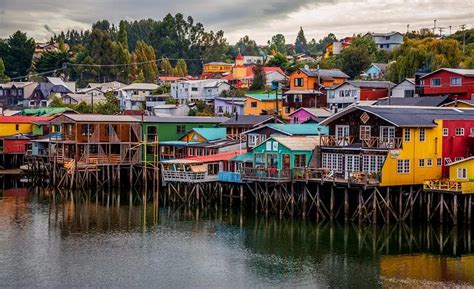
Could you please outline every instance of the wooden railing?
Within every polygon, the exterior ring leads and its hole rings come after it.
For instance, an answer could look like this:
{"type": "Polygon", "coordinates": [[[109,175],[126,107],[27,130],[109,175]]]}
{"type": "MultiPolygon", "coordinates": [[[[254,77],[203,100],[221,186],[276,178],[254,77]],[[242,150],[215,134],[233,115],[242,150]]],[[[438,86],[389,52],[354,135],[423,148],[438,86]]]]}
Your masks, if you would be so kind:
{"type": "Polygon", "coordinates": [[[247,141],[247,135],[245,134],[228,134],[227,137],[228,140],[232,140],[236,141],[245,142],[247,141]]]}
{"type": "Polygon", "coordinates": [[[402,138],[398,137],[369,137],[371,138],[362,139],[362,147],[367,148],[375,148],[394,149],[400,149],[402,146],[402,138]]]}
{"type": "Polygon", "coordinates": [[[321,136],[321,145],[324,146],[347,146],[353,144],[355,138],[353,136],[349,136],[337,137],[332,135],[328,135],[326,136],[321,136]]]}
{"type": "Polygon", "coordinates": [[[437,191],[456,192],[462,192],[462,184],[461,182],[457,182],[453,180],[429,180],[425,181],[423,186],[424,190],[433,191],[437,191]]]}
{"type": "Polygon", "coordinates": [[[368,185],[377,185],[381,183],[380,173],[349,172],[342,172],[319,168],[295,168],[293,172],[293,176],[295,180],[302,181],[313,181],[330,182],[347,184],[368,185]]]}
{"type": "Polygon", "coordinates": [[[275,168],[244,168],[241,173],[241,180],[260,181],[268,181],[283,182],[287,182],[291,181],[292,177],[291,170],[287,169],[279,170],[275,168]]]}
{"type": "Polygon", "coordinates": [[[207,172],[199,172],[181,171],[167,170],[163,170],[162,173],[162,180],[165,182],[178,182],[193,183],[197,183],[217,181],[217,175],[210,175],[209,176],[207,172]]]}

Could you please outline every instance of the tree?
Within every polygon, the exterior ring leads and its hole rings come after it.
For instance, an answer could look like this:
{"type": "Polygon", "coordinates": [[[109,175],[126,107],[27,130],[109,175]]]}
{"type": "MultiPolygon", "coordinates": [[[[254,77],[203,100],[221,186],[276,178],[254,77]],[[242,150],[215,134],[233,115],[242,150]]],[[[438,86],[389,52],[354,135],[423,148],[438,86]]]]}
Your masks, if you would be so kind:
{"type": "Polygon", "coordinates": [[[359,75],[363,70],[369,66],[371,62],[368,50],[363,47],[355,46],[351,45],[340,53],[339,58],[340,63],[339,65],[342,70],[343,71],[352,78],[354,78],[359,75]]]}
{"type": "Polygon", "coordinates": [[[4,43],[0,43],[0,58],[2,58],[4,62],[6,74],[13,78],[27,75],[29,68],[31,67],[33,54],[35,49],[35,43],[33,39],[27,37],[26,33],[22,33],[21,31],[17,31],[12,35],[4,43]]]}
{"type": "Polygon", "coordinates": [[[127,21],[121,20],[119,26],[118,38],[117,42],[121,44],[123,48],[126,48],[128,52],[129,45],[128,42],[128,25],[127,21]]]}
{"type": "Polygon", "coordinates": [[[246,35],[237,42],[235,46],[242,55],[256,56],[259,55],[258,49],[257,45],[255,41],[251,39],[246,35]]]}
{"type": "Polygon", "coordinates": [[[270,59],[267,63],[268,66],[280,67],[281,68],[284,70],[286,70],[288,68],[289,64],[289,62],[286,54],[283,54],[279,52],[275,54],[273,58],[270,59]]]}
{"type": "Polygon", "coordinates": [[[296,53],[306,53],[308,48],[307,45],[307,41],[302,27],[300,27],[300,29],[297,35],[295,43],[295,49],[296,53]]]}
{"type": "Polygon", "coordinates": [[[167,58],[161,58],[160,63],[160,68],[162,75],[169,76],[173,76],[173,68],[170,62],[167,58]]]}
{"type": "Polygon", "coordinates": [[[4,83],[9,81],[9,79],[7,75],[5,73],[5,68],[4,63],[1,57],[0,60],[0,83],[4,83]]]}
{"type": "Polygon", "coordinates": [[[263,66],[261,65],[255,65],[253,68],[254,78],[251,86],[251,90],[260,90],[265,88],[266,80],[265,72],[263,66]]]}
{"type": "Polygon", "coordinates": [[[180,59],[177,61],[176,68],[175,66],[176,71],[175,76],[178,76],[183,77],[188,75],[187,63],[186,62],[184,59],[180,59]]]}
{"type": "Polygon", "coordinates": [[[283,34],[277,34],[273,36],[272,37],[270,41],[268,41],[268,44],[270,49],[269,53],[275,54],[278,53],[286,54],[286,42],[285,38],[283,34]]]}
{"type": "Polygon", "coordinates": [[[312,39],[308,44],[308,52],[312,55],[320,54],[324,52],[327,45],[334,42],[339,41],[333,33],[329,33],[328,35],[321,39],[320,39],[317,43],[315,39],[312,39]]]}
{"type": "Polygon", "coordinates": [[[34,66],[34,70],[38,73],[42,73],[51,71],[62,68],[64,64],[69,62],[70,60],[68,52],[62,51],[47,51],[42,54],[40,58],[35,61],[34,66]]]}
{"type": "Polygon", "coordinates": [[[158,75],[158,69],[156,61],[156,55],[153,47],[147,44],[143,41],[138,41],[136,48],[134,53],[136,57],[135,60],[138,64],[137,65],[138,71],[142,71],[144,76],[145,82],[154,83],[156,82],[158,75]]]}
{"type": "Polygon", "coordinates": [[[404,43],[392,53],[394,62],[389,68],[388,79],[394,82],[399,82],[408,77],[409,78],[414,77],[415,73],[419,71],[430,72],[442,67],[455,68],[459,67],[462,60],[462,51],[458,42],[452,39],[442,39],[426,38],[421,40],[415,39],[406,39],[404,43]]]}
{"type": "Polygon", "coordinates": [[[94,105],[94,112],[100,114],[111,115],[115,115],[119,113],[120,111],[119,103],[117,98],[113,95],[113,92],[108,92],[103,96],[105,96],[105,100],[100,102],[96,105],[94,105]]]}

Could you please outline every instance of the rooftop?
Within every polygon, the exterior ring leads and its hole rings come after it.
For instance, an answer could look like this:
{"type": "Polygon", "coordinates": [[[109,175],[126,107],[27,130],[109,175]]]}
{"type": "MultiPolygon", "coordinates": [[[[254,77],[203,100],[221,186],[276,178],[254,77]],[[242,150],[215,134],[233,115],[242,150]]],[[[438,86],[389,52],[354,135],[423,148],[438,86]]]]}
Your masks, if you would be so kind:
{"type": "Polygon", "coordinates": [[[224,128],[193,128],[192,131],[193,131],[201,136],[208,141],[213,141],[223,139],[227,138],[226,137],[226,129],[224,128]]]}
{"type": "Polygon", "coordinates": [[[307,136],[303,137],[299,136],[298,137],[278,136],[272,136],[271,140],[272,139],[276,141],[289,149],[293,151],[312,151],[319,143],[320,145],[320,137],[318,136],[307,136]]]}
{"type": "MultiPolygon", "coordinates": [[[[275,94],[269,93],[271,94],[246,94],[246,97],[252,98],[261,101],[275,101],[277,97],[275,94]]],[[[281,100],[282,98],[282,97],[280,94],[278,99],[281,100]]]]}
{"type": "Polygon", "coordinates": [[[302,71],[309,76],[318,77],[318,74],[320,77],[329,78],[344,78],[349,79],[350,77],[339,69],[306,69],[304,68],[300,70],[302,71]]]}
{"type": "Polygon", "coordinates": [[[299,108],[299,109],[291,113],[290,116],[302,110],[306,111],[307,112],[316,117],[329,117],[334,114],[333,113],[327,109],[323,108],[299,108]]]}
{"type": "Polygon", "coordinates": [[[139,119],[133,116],[123,115],[112,115],[90,114],[68,114],[67,117],[76,122],[108,122],[112,123],[121,122],[125,122],[134,123],[139,122],[139,119]]]}
{"type": "Polygon", "coordinates": [[[155,90],[159,87],[158,86],[157,84],[149,83],[133,83],[129,85],[122,88],[124,90],[155,90]]]}
{"type": "Polygon", "coordinates": [[[328,133],[328,129],[326,126],[322,126],[318,124],[311,123],[305,124],[292,124],[270,123],[263,126],[257,127],[243,133],[246,134],[265,128],[271,128],[279,133],[291,136],[302,135],[320,135],[318,134],[324,135],[328,133]]]}
{"type": "Polygon", "coordinates": [[[50,117],[38,116],[0,116],[0,123],[31,123],[41,121],[47,121],[51,119],[50,117]]]}
{"type": "Polygon", "coordinates": [[[270,121],[274,120],[274,117],[270,115],[257,115],[253,116],[249,115],[239,115],[233,117],[222,123],[220,124],[223,126],[235,126],[239,125],[246,126],[254,126],[270,121]]]}
{"type": "Polygon", "coordinates": [[[449,101],[449,96],[436,96],[432,97],[395,97],[379,99],[374,105],[385,105],[406,106],[416,106],[433,107],[437,107],[443,105],[449,101]]]}
{"type": "MultiPolygon", "coordinates": [[[[216,117],[194,116],[144,116],[143,119],[145,123],[209,123],[218,124],[224,122],[229,119],[225,117],[216,117]]],[[[142,116],[135,116],[135,118],[141,121],[142,116]]]]}
{"type": "Polygon", "coordinates": [[[441,68],[439,69],[434,71],[430,73],[428,73],[422,76],[421,78],[425,78],[430,75],[431,75],[440,71],[446,71],[464,76],[470,77],[474,77],[474,69],[466,69],[448,68],[441,68]]]}

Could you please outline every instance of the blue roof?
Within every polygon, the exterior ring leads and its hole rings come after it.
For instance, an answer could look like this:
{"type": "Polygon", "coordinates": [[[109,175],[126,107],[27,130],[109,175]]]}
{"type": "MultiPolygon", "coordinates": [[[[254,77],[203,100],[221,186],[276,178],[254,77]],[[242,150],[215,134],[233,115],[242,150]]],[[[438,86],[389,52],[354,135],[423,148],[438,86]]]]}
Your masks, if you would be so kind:
{"type": "Polygon", "coordinates": [[[223,139],[227,138],[226,137],[226,128],[193,128],[193,131],[201,136],[208,141],[213,141],[223,139]]]}
{"type": "Polygon", "coordinates": [[[286,124],[270,123],[265,126],[272,128],[281,132],[285,134],[294,135],[328,135],[329,131],[328,127],[321,125],[313,123],[301,124],[286,124]]]}
{"type": "MultiPolygon", "coordinates": [[[[269,94],[263,93],[265,94],[246,94],[247,97],[253,98],[260,101],[274,101],[276,100],[276,96],[275,93],[271,93],[269,94]]],[[[282,97],[281,93],[278,97],[279,101],[280,99],[281,101],[282,97]]]]}
{"type": "Polygon", "coordinates": [[[195,144],[199,144],[199,142],[194,142],[178,141],[162,141],[164,142],[159,142],[160,145],[164,145],[177,146],[185,146],[195,144]]]}
{"type": "Polygon", "coordinates": [[[247,153],[239,155],[236,156],[231,159],[231,161],[240,162],[253,162],[253,154],[251,152],[247,152],[247,153]]]}

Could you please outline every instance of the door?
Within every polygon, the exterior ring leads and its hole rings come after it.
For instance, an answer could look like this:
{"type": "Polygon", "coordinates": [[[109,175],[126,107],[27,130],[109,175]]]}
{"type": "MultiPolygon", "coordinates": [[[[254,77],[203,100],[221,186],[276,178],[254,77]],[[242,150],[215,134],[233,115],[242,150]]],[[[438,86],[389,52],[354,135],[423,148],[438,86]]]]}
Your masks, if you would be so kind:
{"type": "Polygon", "coordinates": [[[360,156],[358,155],[346,155],[345,158],[345,178],[347,179],[355,172],[360,172],[360,156]]]}
{"type": "Polygon", "coordinates": [[[289,170],[290,168],[290,155],[288,154],[283,154],[283,160],[282,169],[285,170],[289,170]]]}
{"type": "Polygon", "coordinates": [[[349,125],[336,125],[336,136],[335,134],[336,140],[336,145],[341,146],[345,146],[349,144],[348,137],[349,139],[349,125]]]}
{"type": "Polygon", "coordinates": [[[389,126],[381,126],[380,129],[380,134],[379,147],[384,148],[394,148],[395,144],[395,127],[389,126]]]}

